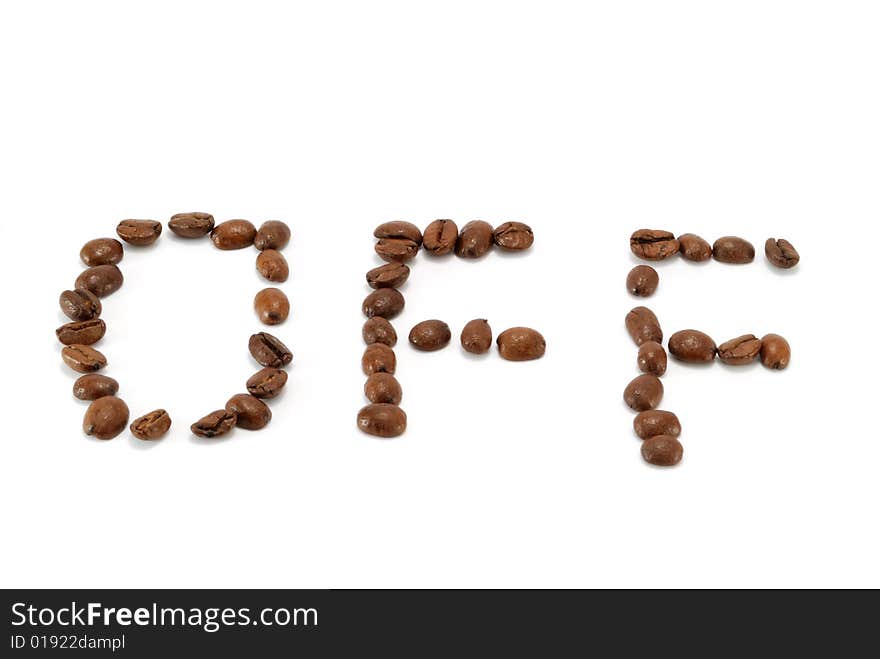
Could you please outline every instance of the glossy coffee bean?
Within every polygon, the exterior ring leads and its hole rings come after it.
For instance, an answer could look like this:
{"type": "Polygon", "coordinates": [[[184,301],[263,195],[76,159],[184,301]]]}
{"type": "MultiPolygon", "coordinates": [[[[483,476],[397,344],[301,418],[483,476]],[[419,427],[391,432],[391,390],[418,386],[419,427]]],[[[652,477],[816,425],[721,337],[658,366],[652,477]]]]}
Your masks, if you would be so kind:
{"type": "Polygon", "coordinates": [[[423,237],[421,232],[417,226],[409,222],[403,221],[392,221],[381,224],[374,230],[374,236],[378,239],[394,239],[407,240],[415,243],[420,246],[422,243],[423,237]]]}
{"type": "Polygon", "coordinates": [[[650,341],[642,344],[639,349],[637,362],[640,370],[644,373],[660,377],[666,373],[668,361],[666,352],[660,343],[650,341]]]}
{"type": "Polygon", "coordinates": [[[493,334],[490,326],[487,320],[483,319],[474,319],[466,324],[461,334],[460,338],[461,344],[465,351],[469,353],[481,355],[487,353],[490,349],[492,344],[493,334]]]}
{"type": "Polygon", "coordinates": [[[375,373],[388,373],[393,375],[396,370],[396,356],[393,350],[389,346],[379,343],[368,345],[362,357],[362,369],[365,375],[371,375],[375,373]]]}
{"type": "Polygon", "coordinates": [[[91,373],[99,370],[103,368],[107,365],[107,359],[102,353],[86,345],[73,344],[65,347],[62,351],[62,359],[71,369],[80,373],[91,373]]]}
{"type": "Polygon", "coordinates": [[[261,370],[249,378],[246,384],[246,388],[251,395],[261,399],[271,399],[276,397],[280,394],[287,382],[288,376],[286,372],[277,368],[270,368],[268,367],[261,370]]]}
{"type": "Polygon", "coordinates": [[[225,410],[217,410],[205,416],[191,426],[191,431],[194,435],[205,438],[213,438],[222,436],[230,432],[236,425],[237,419],[237,415],[233,412],[225,410]]]}
{"type": "Polygon", "coordinates": [[[115,379],[95,373],[91,373],[82,376],[76,380],[73,386],[73,394],[76,399],[87,401],[92,401],[105,396],[113,396],[117,394],[119,390],[119,384],[115,379]]]}
{"type": "Polygon", "coordinates": [[[642,445],[641,450],[643,459],[650,464],[661,467],[670,467],[678,465],[683,458],[683,448],[679,440],[674,437],[663,435],[659,435],[646,440],[642,445]]]}
{"type": "Polygon", "coordinates": [[[253,224],[246,220],[237,219],[226,221],[214,227],[210,234],[212,242],[218,249],[225,250],[236,250],[246,248],[253,245],[257,231],[253,224]]]}
{"type": "Polygon", "coordinates": [[[117,240],[110,238],[99,238],[87,242],[82,248],[80,252],[80,258],[85,265],[91,267],[102,265],[116,265],[123,259],[124,253],[123,245],[117,240]]]}
{"type": "Polygon", "coordinates": [[[678,238],[680,246],[680,254],[685,260],[693,262],[704,262],[711,259],[713,253],[712,246],[705,240],[697,235],[688,233],[683,235],[678,238]]]}
{"type": "Polygon", "coordinates": [[[62,311],[67,317],[74,321],[83,321],[93,319],[99,317],[102,312],[102,305],[100,300],[95,294],[85,289],[65,290],[59,297],[59,304],[62,311]]]}
{"type": "Polygon", "coordinates": [[[97,318],[92,320],[70,322],[60,327],[56,330],[56,336],[61,343],[67,345],[77,344],[86,345],[91,345],[102,339],[106,331],[106,326],[103,320],[97,318]]]}
{"type": "Polygon", "coordinates": [[[255,396],[248,394],[239,394],[232,397],[227,403],[225,408],[227,412],[236,415],[236,426],[246,430],[259,430],[263,428],[271,421],[272,415],[270,408],[263,402],[255,396]]]}
{"type": "Polygon", "coordinates": [[[723,363],[734,366],[751,364],[758,357],[761,351],[762,342],[753,335],[744,335],[721,344],[718,348],[718,357],[723,363]]]}
{"type": "Polygon", "coordinates": [[[393,348],[397,344],[397,335],[395,330],[389,321],[384,318],[377,316],[366,321],[363,327],[362,333],[363,339],[366,344],[381,343],[393,348]]]}
{"type": "Polygon", "coordinates": [[[266,279],[273,282],[280,283],[287,281],[289,274],[289,266],[284,256],[279,251],[272,249],[267,249],[260,252],[256,260],[256,267],[259,273],[266,279]]]}
{"type": "Polygon", "coordinates": [[[534,235],[531,227],[523,223],[517,222],[505,222],[494,230],[493,239],[495,245],[504,250],[511,251],[521,251],[529,249],[534,244],[534,235]]]}
{"type": "Polygon", "coordinates": [[[406,431],[407,419],[405,412],[399,406],[388,404],[370,404],[360,410],[357,417],[357,424],[359,429],[367,434],[383,438],[390,438],[400,436],[406,431]]]}
{"type": "Polygon", "coordinates": [[[151,220],[129,220],[123,220],[117,227],[117,233],[120,238],[131,245],[140,246],[147,246],[155,243],[161,234],[162,230],[162,223],[151,220]]]}
{"type": "Polygon", "coordinates": [[[633,233],[630,240],[630,245],[632,253],[639,258],[651,261],[661,261],[676,255],[680,248],[679,242],[671,232],[660,230],[642,229],[633,233]]]}
{"type": "Polygon", "coordinates": [[[633,410],[639,412],[654,409],[659,406],[664,394],[664,387],[661,381],[656,376],[644,374],[637,377],[627,386],[624,392],[624,401],[633,410]]]}
{"type": "Polygon", "coordinates": [[[389,263],[370,270],[366,275],[366,280],[369,286],[374,289],[387,288],[398,288],[406,282],[410,274],[410,268],[406,265],[402,263],[389,263]]]}
{"type": "Polygon", "coordinates": [[[662,435],[677,437],[681,435],[681,426],[679,420],[676,415],[670,412],[661,410],[649,410],[640,413],[636,416],[633,423],[635,432],[638,437],[645,440],[655,436],[662,435]]]}
{"type": "Polygon", "coordinates": [[[458,238],[458,228],[455,222],[451,220],[435,220],[428,225],[423,234],[423,247],[429,253],[435,256],[442,256],[453,252],[458,238]]]}
{"type": "Polygon", "coordinates": [[[655,293],[659,285],[659,275],[655,269],[649,266],[643,265],[639,265],[632,269],[627,277],[626,285],[628,290],[632,295],[640,297],[649,297],[655,293]]]}
{"type": "Polygon", "coordinates": [[[496,340],[500,356],[504,359],[510,361],[527,361],[539,359],[544,356],[546,348],[546,342],[543,336],[536,330],[524,327],[516,327],[503,331],[496,340]]]}
{"type": "Polygon", "coordinates": [[[117,266],[113,265],[102,265],[88,268],[82,272],[76,280],[75,285],[75,289],[84,289],[89,291],[100,298],[107,297],[121,288],[123,281],[123,275],[117,266]]]}
{"type": "Polygon", "coordinates": [[[162,409],[158,409],[140,417],[131,424],[130,429],[132,435],[141,440],[146,441],[153,441],[164,437],[171,428],[172,422],[170,417],[166,410],[162,409]]]}
{"type": "Polygon", "coordinates": [[[259,364],[265,367],[281,368],[291,363],[293,358],[291,351],[276,337],[265,332],[261,332],[251,336],[248,345],[250,353],[259,364]]]}
{"type": "Polygon", "coordinates": [[[400,314],[404,310],[405,302],[403,295],[395,289],[391,288],[383,288],[370,293],[365,299],[362,305],[362,309],[365,316],[369,318],[380,317],[391,319],[400,314]]]}
{"type": "Polygon", "coordinates": [[[625,320],[626,328],[636,345],[640,346],[646,342],[651,342],[662,343],[663,339],[663,333],[656,315],[649,309],[645,307],[637,307],[629,312],[625,320]]]}
{"type": "Polygon", "coordinates": [[[83,430],[85,434],[101,440],[113,439],[123,431],[128,423],[129,417],[129,410],[125,402],[114,396],[106,396],[93,401],[86,411],[83,422],[83,430]]]}
{"type": "Polygon", "coordinates": [[[262,224],[256,234],[253,243],[256,248],[261,251],[269,249],[276,250],[281,250],[289,244],[291,236],[291,231],[286,223],[279,221],[267,221],[262,224]]]}
{"type": "Polygon", "coordinates": [[[413,327],[409,335],[409,343],[418,350],[430,352],[439,350],[446,347],[451,340],[451,331],[449,325],[442,321],[433,319],[420,322],[413,327]]]}
{"type": "Polygon", "coordinates": [[[402,399],[402,390],[400,384],[392,374],[379,372],[370,375],[365,384],[364,389],[365,396],[371,403],[399,405],[402,399]]]}
{"type": "Polygon", "coordinates": [[[493,244],[494,238],[494,230],[492,226],[486,222],[477,220],[467,223],[460,231],[456,244],[455,251],[456,255],[462,258],[474,259],[482,257],[489,251],[493,244]]]}
{"type": "Polygon", "coordinates": [[[375,252],[384,260],[390,262],[405,262],[413,259],[417,254],[419,250],[419,244],[411,240],[405,239],[380,239],[375,246],[375,252]]]}
{"type": "Polygon", "coordinates": [[[716,241],[713,247],[713,255],[716,260],[723,263],[732,264],[748,264],[755,260],[755,249],[753,245],[742,238],[729,236],[721,238],[716,241]]]}
{"type": "Polygon", "coordinates": [[[772,370],[784,370],[789,366],[791,359],[791,347],[786,339],[776,334],[769,334],[762,338],[762,345],[760,355],[762,363],[764,366],[772,370]]]}
{"type": "Polygon", "coordinates": [[[797,251],[791,243],[784,239],[779,239],[769,238],[765,244],[765,251],[768,261],[775,266],[784,269],[790,269],[796,266],[800,262],[800,257],[797,251]]]}
{"type": "Polygon", "coordinates": [[[213,215],[202,212],[187,212],[176,214],[170,218],[168,225],[169,229],[176,235],[183,238],[192,239],[201,238],[209,234],[213,230],[215,223],[213,215]]]}
{"type": "Polygon", "coordinates": [[[265,325],[277,325],[282,323],[288,318],[290,311],[290,304],[288,299],[284,292],[277,288],[266,288],[261,291],[255,296],[254,303],[254,308],[260,319],[265,325]]]}
{"type": "Polygon", "coordinates": [[[702,332],[695,330],[685,330],[676,333],[669,338],[669,351],[672,356],[683,362],[693,364],[704,364],[714,362],[717,350],[716,345],[712,338],[702,332]]]}

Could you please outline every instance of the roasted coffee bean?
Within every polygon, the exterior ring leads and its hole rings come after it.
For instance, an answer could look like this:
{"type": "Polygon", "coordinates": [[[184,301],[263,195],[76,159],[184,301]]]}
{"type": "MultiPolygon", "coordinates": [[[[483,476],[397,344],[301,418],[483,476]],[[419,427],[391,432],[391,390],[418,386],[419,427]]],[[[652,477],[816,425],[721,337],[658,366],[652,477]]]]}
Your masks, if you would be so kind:
{"type": "Polygon", "coordinates": [[[697,235],[688,233],[683,235],[678,238],[680,246],[680,255],[686,260],[694,262],[705,262],[712,258],[712,246],[705,240],[697,235]]]}
{"type": "Polygon", "coordinates": [[[281,392],[288,380],[288,376],[285,371],[275,368],[264,368],[249,378],[246,384],[246,388],[250,394],[258,398],[265,399],[271,399],[277,397],[281,392]]]}
{"type": "Polygon", "coordinates": [[[627,288],[631,294],[640,297],[649,297],[655,293],[659,285],[659,275],[655,269],[649,266],[643,265],[639,265],[632,269],[627,278],[627,288]]]}
{"type": "Polygon", "coordinates": [[[491,328],[487,320],[483,319],[474,319],[466,324],[461,334],[460,340],[462,346],[466,352],[479,355],[487,353],[491,349],[493,335],[491,328]]]}
{"type": "Polygon", "coordinates": [[[376,253],[384,260],[390,262],[403,262],[411,260],[416,256],[419,250],[419,244],[413,241],[405,239],[380,239],[375,246],[376,253]]]}
{"type": "Polygon", "coordinates": [[[80,258],[85,265],[91,267],[102,265],[116,265],[123,259],[124,253],[124,248],[120,242],[111,238],[99,238],[87,242],[82,248],[80,252],[80,258]]]}
{"type": "Polygon", "coordinates": [[[282,323],[288,318],[290,311],[290,304],[288,299],[284,292],[277,288],[266,288],[261,291],[255,296],[254,307],[261,321],[267,325],[277,325],[282,323]]]}
{"type": "Polygon", "coordinates": [[[131,424],[130,429],[132,435],[141,440],[148,441],[157,440],[161,438],[170,430],[171,424],[171,418],[165,409],[158,409],[138,418],[131,424]]]}
{"type": "Polygon", "coordinates": [[[410,268],[406,265],[402,263],[390,263],[370,270],[366,275],[366,280],[369,286],[374,289],[387,288],[398,288],[407,281],[410,273],[410,268]]]}
{"type": "Polygon", "coordinates": [[[256,267],[259,273],[266,279],[273,282],[280,283],[287,281],[289,274],[289,267],[285,258],[279,251],[272,249],[267,249],[260,252],[256,261],[256,267]]]}
{"type": "Polygon", "coordinates": [[[396,332],[390,322],[384,318],[380,317],[375,317],[367,320],[363,327],[362,333],[363,339],[366,344],[381,343],[393,348],[397,344],[397,339],[396,332]]]}
{"type": "Polygon", "coordinates": [[[160,237],[162,230],[162,224],[156,221],[150,220],[123,220],[117,227],[117,234],[126,242],[132,245],[139,246],[147,246],[153,244],[160,237]]]}
{"type": "Polygon", "coordinates": [[[113,396],[117,394],[119,389],[119,385],[117,381],[112,378],[102,375],[93,373],[82,376],[76,380],[73,386],[73,394],[76,399],[87,401],[92,401],[105,396],[113,396]]]}
{"type": "Polygon", "coordinates": [[[291,234],[290,228],[284,222],[278,221],[268,221],[263,223],[257,232],[253,242],[254,246],[259,250],[268,250],[266,249],[280,250],[287,246],[290,242],[291,234]]]}
{"type": "Polygon", "coordinates": [[[249,350],[251,354],[258,363],[264,367],[281,368],[291,363],[293,358],[291,351],[276,337],[265,332],[261,332],[251,336],[249,340],[249,350]]]}
{"type": "Polygon", "coordinates": [[[460,231],[456,244],[455,251],[456,255],[463,258],[474,259],[482,257],[489,251],[493,244],[494,230],[492,226],[486,222],[478,220],[467,223],[460,231]]]}
{"type": "Polygon", "coordinates": [[[71,322],[59,327],[56,331],[56,335],[59,341],[66,345],[78,344],[85,345],[92,345],[101,339],[104,335],[106,331],[106,326],[103,320],[97,318],[91,320],[71,322]]]}
{"type": "Polygon", "coordinates": [[[379,343],[368,345],[362,357],[362,367],[364,374],[369,375],[376,373],[388,373],[393,375],[396,370],[396,356],[393,350],[389,346],[379,343]]]}
{"type": "Polygon", "coordinates": [[[516,327],[503,331],[497,338],[497,344],[500,355],[503,359],[510,361],[526,361],[538,359],[545,355],[546,343],[544,337],[536,330],[524,327],[516,327]]]}
{"type": "Polygon", "coordinates": [[[521,251],[529,249],[534,244],[534,236],[531,227],[523,223],[517,222],[505,222],[494,230],[493,239],[495,245],[502,249],[509,251],[521,251]]]}
{"type": "Polygon", "coordinates": [[[762,338],[762,345],[760,355],[762,363],[765,367],[774,370],[783,370],[787,368],[791,359],[791,349],[789,344],[785,338],[776,334],[769,334],[762,338]]]}
{"type": "Polygon", "coordinates": [[[723,363],[734,366],[752,363],[759,355],[761,351],[762,342],[753,335],[744,335],[721,344],[718,348],[718,357],[723,363]]]}
{"type": "Polygon", "coordinates": [[[639,349],[638,354],[638,367],[644,373],[660,377],[666,373],[668,360],[666,352],[660,343],[650,341],[642,344],[639,349]]]}
{"type": "Polygon", "coordinates": [[[634,429],[637,436],[644,440],[649,439],[654,436],[663,435],[674,437],[678,437],[681,433],[681,426],[679,420],[676,415],[668,411],[656,410],[650,410],[639,413],[634,420],[634,429]]]}
{"type": "Polygon", "coordinates": [[[669,352],[677,359],[685,363],[698,364],[710,363],[714,361],[717,350],[716,345],[712,338],[704,333],[694,330],[685,330],[676,333],[669,338],[669,352]]]}
{"type": "Polygon", "coordinates": [[[791,243],[784,239],[777,239],[771,238],[766,241],[765,248],[765,252],[768,260],[775,266],[784,269],[790,269],[794,267],[799,263],[800,257],[797,251],[791,243]]]}
{"type": "Polygon", "coordinates": [[[113,265],[102,265],[88,268],[82,272],[76,280],[75,285],[75,289],[85,289],[91,292],[98,297],[101,298],[108,296],[117,291],[123,285],[123,275],[117,266],[113,265]]]}
{"type": "Polygon", "coordinates": [[[633,233],[630,240],[631,251],[639,258],[651,261],[660,261],[671,257],[678,253],[680,248],[679,242],[671,232],[660,230],[642,229],[633,233]]]}
{"type": "Polygon", "coordinates": [[[388,404],[370,404],[360,410],[357,419],[358,428],[369,435],[385,438],[397,437],[406,431],[407,419],[405,412],[399,406],[388,404]]]}
{"type": "Polygon", "coordinates": [[[103,368],[107,365],[106,357],[100,352],[89,346],[85,345],[74,344],[65,347],[62,351],[62,357],[64,362],[72,369],[80,373],[89,373],[97,371],[103,368]]]}
{"type": "Polygon", "coordinates": [[[458,228],[455,222],[451,220],[435,220],[428,225],[423,234],[423,246],[426,251],[435,256],[439,256],[449,254],[454,251],[458,236],[458,228]]]}
{"type": "Polygon", "coordinates": [[[168,227],[175,234],[180,237],[190,239],[200,238],[209,234],[213,229],[215,224],[213,215],[202,212],[189,212],[176,214],[169,220],[168,227]]]}
{"type": "Polygon", "coordinates": [[[420,322],[413,327],[409,335],[409,342],[417,349],[423,351],[436,351],[446,347],[451,340],[451,330],[445,322],[434,319],[420,322]]]}
{"type": "Polygon", "coordinates": [[[69,318],[74,321],[84,321],[99,317],[102,312],[102,305],[99,298],[93,293],[87,289],[65,290],[60,296],[59,301],[60,307],[63,313],[69,318]]]}
{"type": "Polygon", "coordinates": [[[92,402],[86,411],[83,422],[83,430],[85,434],[101,440],[107,440],[115,438],[125,429],[129,419],[129,410],[125,402],[114,396],[105,396],[92,402]]]}
{"type": "Polygon", "coordinates": [[[652,375],[643,374],[635,378],[626,388],[624,394],[624,400],[629,407],[637,412],[642,412],[648,410],[654,409],[659,405],[662,400],[664,392],[664,387],[660,379],[652,375]]]}
{"type": "Polygon", "coordinates": [[[663,467],[671,467],[679,464],[683,457],[683,448],[679,440],[674,437],[663,435],[659,435],[648,439],[642,444],[641,451],[643,459],[651,465],[663,467]]]}
{"type": "Polygon", "coordinates": [[[237,415],[233,412],[225,410],[217,410],[207,415],[195,423],[191,427],[191,432],[195,435],[200,437],[209,438],[219,437],[228,433],[235,427],[237,420],[237,415]]]}
{"type": "Polygon", "coordinates": [[[645,307],[637,307],[629,312],[625,320],[626,327],[630,335],[636,344],[640,346],[646,342],[652,341],[658,343],[662,343],[663,339],[663,333],[656,315],[649,309],[645,307]]]}
{"type": "Polygon", "coordinates": [[[418,227],[409,222],[403,221],[391,221],[379,225],[374,232],[374,236],[378,239],[401,239],[411,241],[421,246],[423,238],[422,234],[418,227]]]}
{"type": "Polygon", "coordinates": [[[365,384],[364,389],[365,396],[371,403],[399,405],[402,399],[402,390],[400,385],[393,375],[381,372],[370,375],[365,384]]]}
{"type": "Polygon", "coordinates": [[[222,250],[236,250],[246,248],[253,245],[257,232],[253,224],[246,220],[237,219],[226,221],[214,227],[210,234],[213,244],[218,248],[222,250]]]}
{"type": "Polygon", "coordinates": [[[263,402],[253,395],[247,394],[239,394],[232,397],[227,403],[225,408],[227,412],[236,415],[236,426],[246,430],[259,430],[263,428],[271,421],[272,415],[270,408],[263,402]]]}
{"type": "Polygon", "coordinates": [[[383,288],[370,293],[365,299],[362,305],[363,314],[369,318],[380,317],[388,319],[394,318],[402,312],[405,305],[405,301],[403,295],[395,289],[391,288],[383,288]]]}
{"type": "Polygon", "coordinates": [[[747,241],[741,238],[732,236],[719,238],[713,246],[713,256],[717,261],[730,264],[747,264],[752,262],[755,257],[755,249],[753,245],[747,241]]]}

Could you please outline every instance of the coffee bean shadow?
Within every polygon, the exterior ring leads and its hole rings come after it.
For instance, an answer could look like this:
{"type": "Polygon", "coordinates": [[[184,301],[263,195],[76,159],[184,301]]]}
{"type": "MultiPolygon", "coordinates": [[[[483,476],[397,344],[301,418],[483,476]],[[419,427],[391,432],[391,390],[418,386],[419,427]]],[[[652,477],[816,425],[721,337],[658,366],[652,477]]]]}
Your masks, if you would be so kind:
{"type": "Polygon", "coordinates": [[[483,362],[490,358],[490,356],[496,349],[494,345],[486,353],[480,354],[476,354],[468,352],[460,347],[459,350],[460,354],[468,361],[475,362],[483,362]]]}
{"type": "Polygon", "coordinates": [[[224,444],[234,439],[241,430],[240,428],[234,428],[232,431],[220,437],[210,438],[199,437],[192,433],[190,433],[189,438],[190,443],[201,446],[211,446],[220,444],[224,444]]]}
{"type": "Polygon", "coordinates": [[[799,265],[789,269],[780,268],[774,265],[768,260],[764,258],[765,267],[771,271],[775,275],[781,278],[785,278],[794,276],[798,273],[799,269],[799,265]]]}
{"type": "Polygon", "coordinates": [[[763,368],[758,358],[748,364],[740,365],[732,365],[726,364],[720,361],[718,363],[727,373],[736,373],[741,372],[746,373],[754,371],[755,369],[759,367],[763,368]]]}
{"type": "MultiPolygon", "coordinates": [[[[137,438],[129,433],[130,444],[134,450],[141,451],[149,451],[164,443],[170,439],[168,435],[163,438],[156,440],[142,440],[137,438]]],[[[174,431],[173,430],[169,430],[169,434],[174,431]]]]}
{"type": "MultiPolygon", "coordinates": [[[[518,260],[523,259],[530,255],[533,251],[533,248],[522,250],[503,250],[496,247],[489,251],[493,258],[500,258],[506,260],[518,260]]],[[[476,260],[482,260],[481,258],[476,260]]]]}

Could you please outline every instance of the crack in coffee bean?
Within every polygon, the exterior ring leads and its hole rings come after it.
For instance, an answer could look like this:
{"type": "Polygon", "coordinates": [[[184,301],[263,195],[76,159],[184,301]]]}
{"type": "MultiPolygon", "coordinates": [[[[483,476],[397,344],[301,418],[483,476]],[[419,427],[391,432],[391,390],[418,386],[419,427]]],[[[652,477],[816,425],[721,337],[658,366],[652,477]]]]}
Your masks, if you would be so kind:
{"type": "Polygon", "coordinates": [[[82,373],[88,373],[97,371],[103,368],[107,365],[107,359],[102,353],[89,346],[85,345],[74,344],[65,347],[62,351],[62,359],[72,370],[82,373]]]}
{"type": "Polygon", "coordinates": [[[101,339],[105,335],[106,329],[106,325],[104,321],[98,318],[89,320],[72,322],[63,325],[56,330],[56,336],[61,343],[67,345],[77,344],[86,345],[92,345],[101,339]]]}
{"type": "Polygon", "coordinates": [[[291,363],[293,358],[291,351],[276,337],[265,332],[261,332],[251,336],[248,345],[250,353],[259,364],[265,367],[281,368],[291,363]]]}
{"type": "Polygon", "coordinates": [[[152,441],[160,439],[170,430],[171,424],[171,418],[165,409],[158,409],[138,418],[131,424],[130,429],[132,435],[141,440],[146,441],[152,441]]]}
{"type": "Polygon", "coordinates": [[[217,410],[205,416],[191,426],[191,431],[194,435],[205,438],[216,438],[227,434],[235,427],[237,420],[237,415],[233,412],[225,410],[217,410]]]}
{"type": "Polygon", "coordinates": [[[146,246],[151,245],[160,237],[162,230],[162,224],[156,221],[150,220],[123,220],[117,227],[117,233],[122,240],[134,246],[146,246]]]}
{"type": "Polygon", "coordinates": [[[642,229],[633,233],[630,239],[631,250],[636,257],[651,261],[660,261],[671,257],[679,252],[680,245],[674,234],[665,230],[642,229]]]}
{"type": "Polygon", "coordinates": [[[779,268],[786,269],[790,269],[798,265],[800,258],[799,254],[792,244],[788,240],[769,238],[765,244],[765,253],[770,263],[779,268]]]}
{"type": "Polygon", "coordinates": [[[435,256],[440,256],[449,254],[454,251],[459,232],[457,224],[451,220],[435,220],[428,225],[423,234],[423,247],[429,253],[435,256]]]}
{"type": "Polygon", "coordinates": [[[205,237],[213,230],[215,223],[213,215],[202,212],[188,212],[176,214],[172,216],[168,223],[169,229],[176,235],[182,238],[191,239],[195,239],[205,237]]]}
{"type": "Polygon", "coordinates": [[[718,357],[725,364],[734,366],[751,364],[758,357],[761,351],[762,341],[750,334],[741,336],[721,344],[718,348],[718,357]]]}

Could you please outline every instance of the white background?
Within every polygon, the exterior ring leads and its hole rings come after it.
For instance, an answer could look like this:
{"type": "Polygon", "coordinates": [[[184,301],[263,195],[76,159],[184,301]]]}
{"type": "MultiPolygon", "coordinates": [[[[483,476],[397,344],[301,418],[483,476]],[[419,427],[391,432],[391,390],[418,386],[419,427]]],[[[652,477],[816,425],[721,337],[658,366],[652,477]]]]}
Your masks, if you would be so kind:
{"type": "Polygon", "coordinates": [[[0,19],[4,318],[0,581],[7,587],[530,587],[879,586],[876,255],[880,161],[880,10],[873,2],[469,2],[432,3],[30,2],[4,5],[0,19]],[[296,353],[289,386],[268,429],[209,444],[190,437],[189,423],[224,404],[256,368],[246,349],[248,335],[261,329],[250,304],[262,284],[254,269],[255,249],[231,253],[164,234],[154,248],[126,251],[124,289],[104,301],[109,336],[99,344],[134,416],[165,406],[176,422],[170,436],[149,446],[125,434],[108,443],[81,434],[84,405],[70,396],[74,374],[62,365],[53,330],[64,321],[55,300],[80,272],[79,247],[129,217],[159,219],[190,209],[212,212],[217,218],[282,219],[292,226],[291,319],[276,332],[296,353]],[[393,442],[369,438],[354,427],[362,396],[360,313],[365,271],[377,264],[370,232],[381,221],[407,218],[423,226],[437,217],[528,222],[537,236],[530,254],[473,261],[418,259],[404,292],[408,308],[395,324],[402,338],[419,319],[444,318],[457,334],[470,318],[487,317],[496,331],[521,323],[541,329],[549,342],[546,359],[525,365],[465,356],[456,342],[443,352],[421,355],[402,342],[397,350],[410,430],[393,442]],[[694,326],[722,341],[744,333],[781,332],[794,346],[790,370],[670,367],[663,406],[681,417],[686,460],[674,471],[644,465],[621,391],[638,370],[623,316],[638,303],[625,292],[629,233],[644,226],[716,237],[737,233],[755,242],[760,256],[750,267],[664,263],[654,307],[667,333],[694,326]],[[770,269],[762,254],[768,236],[788,237],[800,250],[803,264],[790,274],[770,269]]]}

